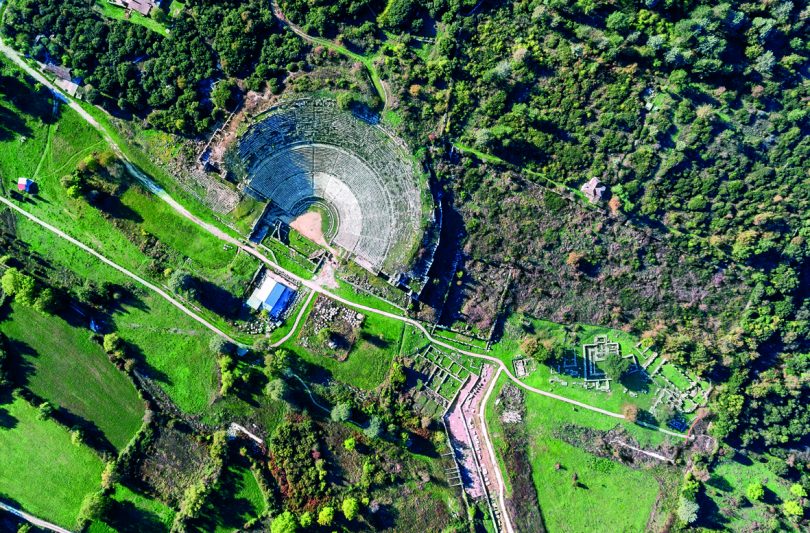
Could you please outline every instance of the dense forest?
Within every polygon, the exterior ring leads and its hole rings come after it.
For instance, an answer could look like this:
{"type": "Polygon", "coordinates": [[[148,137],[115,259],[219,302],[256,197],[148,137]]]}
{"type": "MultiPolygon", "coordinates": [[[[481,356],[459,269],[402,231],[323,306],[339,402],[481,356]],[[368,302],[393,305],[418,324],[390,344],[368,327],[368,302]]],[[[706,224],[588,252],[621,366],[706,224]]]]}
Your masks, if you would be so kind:
{"type": "Polygon", "coordinates": [[[224,83],[219,91],[212,89],[219,80],[239,77],[249,89],[262,90],[268,83],[273,90],[280,90],[280,81],[302,55],[303,42],[283,31],[272,16],[269,5],[258,0],[213,2],[194,0],[172,21],[170,32],[165,36],[139,25],[104,18],[95,8],[94,0],[49,0],[45,2],[21,0],[9,3],[3,21],[3,32],[12,38],[17,47],[40,61],[57,63],[72,68],[72,76],[90,86],[88,100],[116,112],[124,111],[146,116],[149,123],[160,128],[186,135],[204,132],[213,125],[213,112],[227,108],[232,96],[224,89],[233,90],[233,83],[224,83]]]}

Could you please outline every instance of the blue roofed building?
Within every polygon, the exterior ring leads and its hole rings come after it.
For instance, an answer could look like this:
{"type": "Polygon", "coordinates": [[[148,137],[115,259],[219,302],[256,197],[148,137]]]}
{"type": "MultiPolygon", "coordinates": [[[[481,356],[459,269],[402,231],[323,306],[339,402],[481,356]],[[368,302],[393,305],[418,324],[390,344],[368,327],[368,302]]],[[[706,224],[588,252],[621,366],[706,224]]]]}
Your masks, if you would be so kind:
{"type": "Polygon", "coordinates": [[[276,279],[270,276],[265,276],[264,280],[253,292],[247,301],[247,305],[254,310],[265,310],[271,318],[278,319],[284,312],[293,300],[296,291],[292,288],[276,279]]]}

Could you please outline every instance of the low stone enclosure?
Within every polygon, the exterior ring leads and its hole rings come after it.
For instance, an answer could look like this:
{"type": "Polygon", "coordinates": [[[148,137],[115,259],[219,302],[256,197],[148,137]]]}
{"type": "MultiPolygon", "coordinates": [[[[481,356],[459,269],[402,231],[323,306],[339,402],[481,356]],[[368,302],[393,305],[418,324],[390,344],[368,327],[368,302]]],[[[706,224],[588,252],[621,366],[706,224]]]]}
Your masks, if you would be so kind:
{"type": "Polygon", "coordinates": [[[417,392],[415,396],[415,403],[423,415],[439,418],[450,406],[470,376],[474,376],[481,368],[480,362],[473,368],[469,368],[470,363],[462,363],[455,354],[438,349],[431,344],[411,355],[412,363],[409,368],[417,375],[417,392]]]}
{"type": "Polygon", "coordinates": [[[365,118],[338,108],[336,102],[330,99],[311,98],[284,102],[257,117],[237,145],[238,174],[243,178],[242,187],[246,193],[271,205],[265,212],[263,225],[268,217],[289,223],[317,203],[335,226],[328,245],[339,247],[358,264],[375,273],[383,273],[392,280],[407,272],[422,242],[429,220],[433,215],[432,197],[401,142],[365,118]]]}
{"type": "MultiPolygon", "coordinates": [[[[585,388],[606,392],[611,391],[611,380],[598,368],[598,364],[611,355],[618,355],[624,358],[633,359],[627,375],[636,375],[645,383],[652,386],[653,401],[649,411],[655,416],[660,407],[666,405],[676,414],[690,414],[706,404],[712,389],[711,385],[684,372],[655,351],[640,342],[634,345],[630,353],[622,353],[621,343],[611,341],[606,335],[597,335],[592,343],[582,345],[582,362],[574,352],[565,357],[552,368],[548,383],[566,386],[581,386],[585,388]],[[570,382],[562,376],[576,378],[570,382]]],[[[525,359],[517,359],[512,362],[516,373],[519,378],[522,371],[527,377],[533,370],[524,363],[525,359]]],[[[625,389],[624,392],[635,397],[639,393],[625,389]]],[[[669,424],[674,427],[679,425],[677,417],[669,424]]]]}

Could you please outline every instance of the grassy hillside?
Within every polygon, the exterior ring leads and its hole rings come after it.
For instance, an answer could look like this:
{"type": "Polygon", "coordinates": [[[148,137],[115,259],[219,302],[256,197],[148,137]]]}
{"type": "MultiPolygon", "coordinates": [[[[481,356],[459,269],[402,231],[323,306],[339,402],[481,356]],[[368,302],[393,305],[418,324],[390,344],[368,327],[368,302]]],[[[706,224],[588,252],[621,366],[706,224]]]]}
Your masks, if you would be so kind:
{"type": "Polygon", "coordinates": [[[8,336],[12,351],[22,359],[17,379],[37,395],[96,426],[113,446],[119,449],[126,445],[140,426],[144,407],[134,387],[125,375],[114,367],[98,344],[90,340],[88,330],[72,326],[60,318],[40,313],[28,307],[17,305],[9,317],[0,324],[0,330],[8,336]]]}
{"type": "Polygon", "coordinates": [[[85,495],[98,488],[103,467],[101,459],[85,446],[73,444],[67,430],[52,420],[38,420],[37,415],[38,411],[24,400],[18,399],[1,407],[0,445],[0,499],[23,508],[34,515],[66,527],[73,527],[85,495]]]}
{"type": "MultiPolygon", "coordinates": [[[[659,496],[659,478],[669,479],[671,472],[657,468],[652,470],[631,468],[619,462],[599,457],[566,442],[561,437],[561,432],[566,431],[565,424],[573,424],[580,427],[604,431],[612,429],[622,422],[583,410],[536,394],[526,394],[526,429],[529,436],[528,459],[531,464],[532,476],[544,522],[549,532],[603,531],[608,523],[611,531],[644,531],[659,496]],[[574,473],[577,477],[577,483],[572,482],[574,473]]],[[[504,441],[502,426],[493,409],[494,402],[506,381],[502,375],[487,407],[488,426],[500,460],[511,444],[504,441]]],[[[510,476],[503,462],[499,461],[506,475],[510,476]]],[[[507,478],[507,492],[511,493],[511,484],[507,478]]]]}
{"type": "MultiPolygon", "coordinates": [[[[154,378],[180,408],[187,412],[198,413],[206,407],[215,394],[217,384],[214,358],[210,354],[208,343],[212,333],[162,298],[148,291],[137,288],[131,301],[124,302],[117,310],[110,310],[112,322],[123,340],[130,344],[135,356],[143,362],[147,370],[146,374],[154,378]]],[[[27,221],[19,221],[17,227],[18,237],[29,245],[31,249],[49,260],[54,267],[63,269],[67,277],[75,276],[76,280],[91,279],[131,286],[131,280],[46,230],[27,221]]]]}

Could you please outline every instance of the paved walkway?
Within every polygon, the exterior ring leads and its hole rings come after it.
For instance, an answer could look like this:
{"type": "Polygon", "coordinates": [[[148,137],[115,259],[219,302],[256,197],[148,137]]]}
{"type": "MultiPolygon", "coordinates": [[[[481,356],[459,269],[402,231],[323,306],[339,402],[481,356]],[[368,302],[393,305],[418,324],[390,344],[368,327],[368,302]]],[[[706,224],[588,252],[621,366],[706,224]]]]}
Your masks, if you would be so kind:
{"type": "Polygon", "coordinates": [[[59,533],[72,533],[72,532],[59,526],[43,520],[25,512],[0,502],[0,510],[2,510],[12,514],[28,522],[37,527],[59,533]]]}

